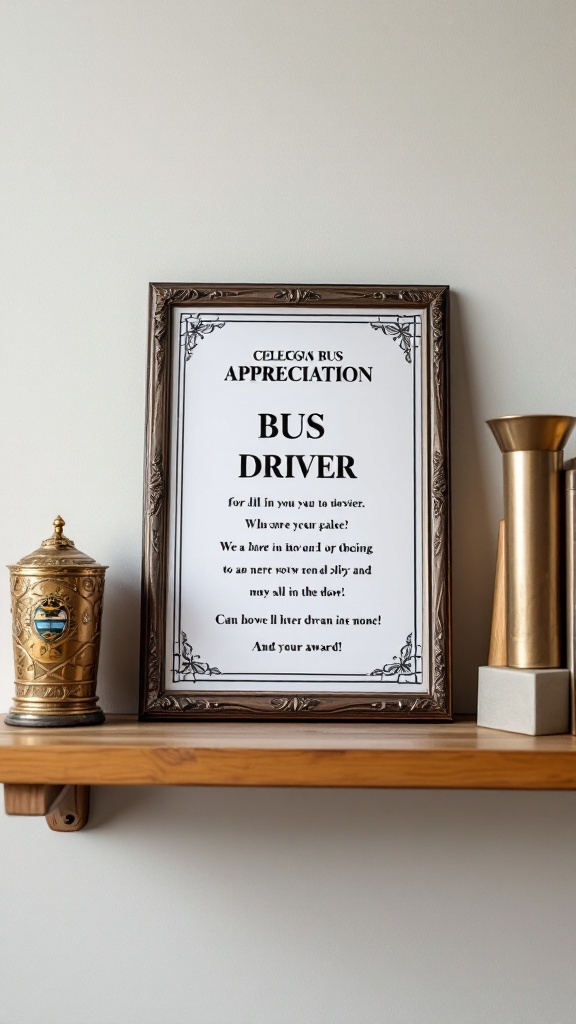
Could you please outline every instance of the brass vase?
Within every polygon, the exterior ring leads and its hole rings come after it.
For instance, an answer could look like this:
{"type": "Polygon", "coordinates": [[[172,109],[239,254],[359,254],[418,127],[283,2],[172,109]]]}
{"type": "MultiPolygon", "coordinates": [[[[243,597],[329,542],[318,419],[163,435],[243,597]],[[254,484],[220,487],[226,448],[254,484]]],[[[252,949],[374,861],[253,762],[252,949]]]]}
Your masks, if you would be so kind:
{"type": "Polygon", "coordinates": [[[537,415],[533,416],[509,416],[487,421],[503,454],[506,540],[506,564],[507,662],[509,667],[529,669],[560,668],[565,662],[563,598],[564,588],[563,499],[561,473],[563,462],[563,449],[576,423],[575,417],[537,415]]]}
{"type": "Polygon", "coordinates": [[[5,722],[10,725],[46,727],[100,724],[105,717],[97,702],[96,685],[105,567],[80,551],[63,534],[64,520],[58,516],[54,521],[54,534],[36,550],[10,567],[15,675],[15,698],[5,722]]]}
{"type": "Polygon", "coordinates": [[[566,561],[567,583],[566,591],[567,601],[567,639],[568,667],[570,674],[571,700],[571,733],[576,736],[576,467],[576,460],[572,460],[566,467],[566,536],[567,542],[566,561]]]}

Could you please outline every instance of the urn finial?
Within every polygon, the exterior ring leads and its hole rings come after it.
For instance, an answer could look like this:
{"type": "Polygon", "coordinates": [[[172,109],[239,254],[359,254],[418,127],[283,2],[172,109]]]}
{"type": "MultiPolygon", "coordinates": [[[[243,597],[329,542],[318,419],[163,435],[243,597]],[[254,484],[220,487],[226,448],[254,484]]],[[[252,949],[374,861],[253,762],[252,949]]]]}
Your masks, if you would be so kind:
{"type": "Polygon", "coordinates": [[[54,531],[52,536],[43,541],[42,542],[41,547],[64,548],[74,547],[74,542],[63,535],[63,529],[65,522],[63,518],[59,515],[53,520],[54,531]]]}

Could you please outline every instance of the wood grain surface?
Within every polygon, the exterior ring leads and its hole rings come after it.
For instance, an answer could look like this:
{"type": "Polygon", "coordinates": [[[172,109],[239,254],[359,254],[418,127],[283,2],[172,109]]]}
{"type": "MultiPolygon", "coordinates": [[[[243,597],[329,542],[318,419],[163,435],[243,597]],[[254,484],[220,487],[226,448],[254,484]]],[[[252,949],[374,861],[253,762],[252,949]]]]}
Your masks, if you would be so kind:
{"type": "Polygon", "coordinates": [[[4,794],[5,810],[8,815],[45,816],[51,811],[66,788],[60,785],[22,784],[5,783],[4,788],[4,794]]]}
{"type": "Polygon", "coordinates": [[[209,785],[517,789],[576,789],[576,738],[569,735],[533,737],[478,728],[472,720],[443,723],[248,723],[244,722],[200,723],[145,723],[130,717],[110,716],[106,724],[98,727],[42,730],[0,726],[0,782],[11,783],[110,785],[209,785]]]}

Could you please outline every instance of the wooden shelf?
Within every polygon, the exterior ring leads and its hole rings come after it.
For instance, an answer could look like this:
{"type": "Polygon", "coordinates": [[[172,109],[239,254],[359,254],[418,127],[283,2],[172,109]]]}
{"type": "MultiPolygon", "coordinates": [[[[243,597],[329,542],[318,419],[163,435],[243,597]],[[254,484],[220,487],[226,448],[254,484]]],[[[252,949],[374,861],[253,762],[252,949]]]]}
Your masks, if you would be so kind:
{"type": "MultiPolygon", "coordinates": [[[[0,779],[15,796],[17,786],[33,786],[152,785],[298,786],[567,790],[576,789],[576,738],[569,735],[531,737],[477,728],[474,721],[462,719],[450,724],[388,723],[265,723],[259,722],[141,723],[128,716],[110,716],[105,725],[96,727],[44,730],[0,726],[0,779]]],[[[21,810],[10,813],[33,813],[21,810]]]]}

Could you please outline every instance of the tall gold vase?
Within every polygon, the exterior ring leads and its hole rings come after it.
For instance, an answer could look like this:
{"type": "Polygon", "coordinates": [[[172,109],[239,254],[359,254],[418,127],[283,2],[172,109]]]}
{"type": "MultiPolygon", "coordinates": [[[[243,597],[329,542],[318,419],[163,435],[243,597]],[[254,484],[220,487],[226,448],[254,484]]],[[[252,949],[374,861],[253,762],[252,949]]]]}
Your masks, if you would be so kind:
{"type": "Polygon", "coordinates": [[[510,668],[561,668],[565,661],[563,598],[564,590],[563,495],[561,491],[561,473],[563,462],[563,449],[576,423],[574,416],[509,416],[487,421],[503,454],[506,539],[506,572],[507,660],[510,668]]]}

